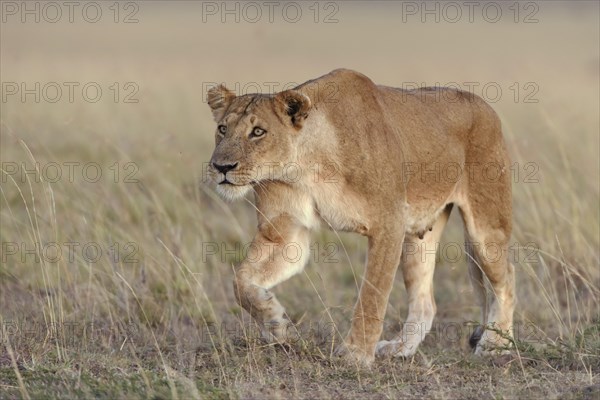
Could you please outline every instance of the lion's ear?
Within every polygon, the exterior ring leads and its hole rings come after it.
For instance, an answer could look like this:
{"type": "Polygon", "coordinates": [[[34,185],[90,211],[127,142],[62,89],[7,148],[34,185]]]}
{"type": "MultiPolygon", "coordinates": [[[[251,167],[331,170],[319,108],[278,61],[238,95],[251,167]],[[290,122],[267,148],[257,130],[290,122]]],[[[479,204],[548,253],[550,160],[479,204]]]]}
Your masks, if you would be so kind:
{"type": "Polygon", "coordinates": [[[223,116],[224,113],[231,103],[236,96],[235,93],[226,88],[224,85],[220,84],[220,85],[213,87],[208,91],[207,96],[207,102],[211,109],[214,117],[215,121],[219,121],[223,116]]]}
{"type": "Polygon", "coordinates": [[[276,109],[285,119],[289,119],[291,123],[296,129],[300,129],[312,106],[310,98],[299,91],[293,90],[289,90],[278,93],[275,97],[275,101],[277,106],[276,109]]]}

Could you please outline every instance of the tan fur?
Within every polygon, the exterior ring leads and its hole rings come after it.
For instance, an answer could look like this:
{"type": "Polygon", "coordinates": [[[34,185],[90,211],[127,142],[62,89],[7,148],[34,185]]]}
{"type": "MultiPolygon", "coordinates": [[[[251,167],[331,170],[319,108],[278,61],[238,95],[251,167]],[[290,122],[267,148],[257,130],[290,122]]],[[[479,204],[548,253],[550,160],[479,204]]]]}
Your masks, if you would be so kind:
{"type": "Polygon", "coordinates": [[[465,222],[470,275],[483,310],[482,323],[489,328],[476,344],[476,354],[496,351],[507,344],[505,335],[511,335],[514,304],[514,273],[507,257],[507,246],[511,231],[511,185],[508,172],[509,161],[502,136],[500,122],[494,111],[479,97],[453,89],[427,88],[409,91],[377,85],[364,75],[350,70],[336,70],[324,76],[275,95],[246,95],[238,97],[221,85],[208,92],[208,101],[217,124],[227,127],[223,135],[217,128],[216,143],[209,170],[219,193],[228,199],[237,199],[253,189],[257,206],[258,228],[253,247],[259,256],[248,256],[237,269],[234,287],[238,301],[261,324],[265,338],[284,342],[289,323],[281,305],[268,289],[301,271],[308,258],[310,232],[320,224],[332,229],[356,232],[369,238],[367,267],[352,321],[352,327],[338,353],[369,365],[375,355],[411,356],[431,327],[436,309],[433,294],[433,273],[436,256],[430,251],[438,242],[453,204],[458,207],[465,222]],[[401,333],[393,340],[379,342],[388,298],[402,254],[403,242],[408,253],[402,259],[402,270],[409,297],[409,314],[401,333]],[[484,277],[490,281],[493,296],[488,310],[484,277]],[[251,135],[256,126],[267,132],[258,138],[251,135]],[[296,259],[290,259],[291,247],[303,253],[296,259]],[[216,170],[215,165],[231,167],[225,174],[216,170]],[[486,249],[502,250],[500,258],[486,249]]]}

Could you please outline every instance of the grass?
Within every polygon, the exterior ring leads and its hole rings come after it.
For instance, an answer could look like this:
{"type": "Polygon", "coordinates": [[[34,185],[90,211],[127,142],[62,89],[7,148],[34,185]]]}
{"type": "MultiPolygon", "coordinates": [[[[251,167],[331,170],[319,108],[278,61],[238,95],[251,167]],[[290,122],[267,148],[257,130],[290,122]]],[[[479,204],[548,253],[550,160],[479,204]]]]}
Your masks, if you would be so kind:
{"type": "MultiPolygon", "coordinates": [[[[397,24],[394,15],[356,5],[341,7],[339,24],[199,24],[195,17],[199,4],[187,3],[158,10],[142,2],[138,24],[2,24],[2,82],[98,82],[105,94],[96,104],[77,99],[53,103],[12,98],[1,104],[0,242],[0,320],[2,336],[0,359],[0,398],[327,398],[389,398],[412,397],[459,398],[596,398],[600,392],[600,267],[598,44],[598,5],[579,3],[580,10],[567,15],[561,6],[541,6],[539,24],[397,24]],[[404,82],[498,82],[505,94],[493,106],[501,116],[509,148],[515,164],[513,257],[517,268],[516,359],[478,359],[471,354],[466,340],[478,315],[462,255],[454,263],[441,254],[434,279],[438,308],[434,329],[411,360],[379,360],[370,371],[343,364],[331,356],[333,347],[347,330],[366,253],[366,241],[359,236],[322,230],[313,234],[311,259],[305,272],[274,289],[301,333],[300,340],[286,348],[261,343],[248,315],[236,305],[231,286],[234,267],[243,256],[241,245],[250,242],[256,225],[252,206],[245,202],[226,205],[202,179],[202,164],[211,156],[213,126],[202,89],[202,82],[301,82],[341,66],[358,69],[379,82],[399,86],[404,82]],[[537,103],[516,102],[508,86],[533,81],[538,86],[537,103]],[[114,102],[109,85],[136,82],[138,103],[114,102]],[[497,40],[516,42],[508,52],[488,49],[497,40]],[[462,45],[444,46],[438,41],[441,33],[462,45]],[[390,54],[385,48],[411,49],[390,54]],[[53,162],[63,175],[55,179],[53,162]],[[235,37],[249,38],[241,47],[235,37]],[[418,49],[411,42],[417,36],[421,42],[418,49]],[[96,182],[94,170],[103,172],[96,182]]],[[[407,312],[404,288],[399,275],[389,304],[383,337],[393,336],[407,312]]],[[[462,228],[454,212],[440,245],[462,243],[462,228]]]]}

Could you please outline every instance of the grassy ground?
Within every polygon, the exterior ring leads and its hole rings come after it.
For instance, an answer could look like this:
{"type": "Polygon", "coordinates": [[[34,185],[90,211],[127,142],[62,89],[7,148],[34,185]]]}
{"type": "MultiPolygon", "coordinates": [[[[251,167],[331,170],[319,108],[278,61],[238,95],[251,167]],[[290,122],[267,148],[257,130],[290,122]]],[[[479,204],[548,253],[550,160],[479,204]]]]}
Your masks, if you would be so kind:
{"type": "MultiPolygon", "coordinates": [[[[537,23],[523,23],[524,3],[517,23],[507,7],[500,22],[488,23],[475,13],[475,22],[420,21],[420,17],[401,18],[401,4],[373,5],[337,3],[336,23],[323,23],[326,4],[322,3],[318,24],[305,3],[303,19],[293,25],[275,14],[275,23],[221,22],[218,16],[202,21],[201,3],[138,3],[137,24],[113,23],[113,11],[104,3],[102,20],[93,25],[75,15],[75,23],[21,22],[10,15],[1,26],[0,74],[3,85],[0,128],[2,172],[0,199],[0,315],[2,346],[0,357],[0,398],[265,398],[388,398],[411,397],[459,398],[598,398],[600,391],[600,273],[599,102],[598,5],[590,2],[563,4],[538,3],[537,23]],[[313,235],[313,254],[305,272],[274,289],[301,333],[301,340],[287,348],[265,345],[258,340],[255,327],[235,303],[231,287],[232,273],[256,227],[250,203],[224,204],[202,180],[202,165],[211,156],[214,127],[204,98],[206,83],[223,81],[240,92],[303,82],[339,67],[355,68],[381,83],[398,86],[477,83],[474,92],[480,96],[484,86],[502,89],[499,98],[490,90],[486,95],[501,117],[514,164],[514,231],[511,257],[517,268],[516,359],[477,359],[469,352],[467,338],[478,315],[462,255],[451,252],[462,242],[462,226],[454,213],[442,240],[435,280],[438,311],[434,328],[412,360],[379,360],[370,371],[344,365],[331,356],[332,349],[347,330],[366,253],[366,242],[362,237],[323,230],[313,235]],[[40,81],[39,103],[34,95],[8,94],[23,83],[33,88],[40,81]],[[80,90],[91,82],[103,92],[95,103],[80,90]],[[63,88],[63,96],[55,103],[53,88],[52,81],[63,88]],[[72,103],[68,99],[67,82],[77,82],[72,103]]],[[[406,314],[405,290],[399,275],[388,309],[384,338],[393,336],[406,314]]],[[[119,21],[133,11],[122,5],[119,21]]]]}

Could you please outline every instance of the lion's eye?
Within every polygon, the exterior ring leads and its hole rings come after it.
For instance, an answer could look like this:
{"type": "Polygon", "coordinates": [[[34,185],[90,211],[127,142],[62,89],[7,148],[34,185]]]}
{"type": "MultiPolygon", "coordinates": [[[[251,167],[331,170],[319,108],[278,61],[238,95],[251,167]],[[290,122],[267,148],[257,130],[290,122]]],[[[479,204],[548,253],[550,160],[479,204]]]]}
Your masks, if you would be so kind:
{"type": "Polygon", "coordinates": [[[227,127],[224,125],[219,125],[218,128],[218,132],[223,135],[226,134],[227,131],[227,127]]]}
{"type": "Polygon", "coordinates": [[[267,132],[263,129],[258,127],[254,127],[250,135],[250,137],[260,137],[262,136],[267,132]]]}

